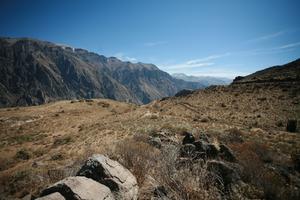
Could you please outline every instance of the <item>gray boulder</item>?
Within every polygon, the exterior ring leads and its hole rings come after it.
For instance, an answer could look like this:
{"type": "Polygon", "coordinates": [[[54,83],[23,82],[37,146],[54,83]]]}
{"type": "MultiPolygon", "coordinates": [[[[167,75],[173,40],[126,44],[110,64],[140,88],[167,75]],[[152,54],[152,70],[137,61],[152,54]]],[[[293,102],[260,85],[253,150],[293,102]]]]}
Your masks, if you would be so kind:
{"type": "Polygon", "coordinates": [[[89,158],[77,174],[79,176],[84,176],[92,179],[100,183],[105,185],[110,188],[114,195],[116,199],[129,200],[136,200],[138,197],[138,188],[137,181],[135,177],[129,170],[125,168],[119,163],[108,158],[101,154],[97,154],[89,158]]]}
{"type": "Polygon", "coordinates": [[[65,199],[60,193],[56,192],[51,194],[35,199],[38,200],[65,200],[65,199]]]}
{"type": "Polygon", "coordinates": [[[158,137],[154,137],[149,140],[150,145],[151,145],[157,148],[161,148],[162,144],[162,142],[160,138],[158,137]]]}
{"type": "MultiPolygon", "coordinates": [[[[54,194],[58,192],[59,193],[67,200],[80,200],[84,199],[93,200],[114,200],[113,194],[111,192],[109,188],[91,179],[89,179],[85,177],[68,177],[58,182],[46,189],[42,192],[41,198],[45,198],[42,200],[47,200],[53,198],[54,194]]],[[[57,199],[62,198],[57,194],[54,195],[60,197],[57,199]]]]}

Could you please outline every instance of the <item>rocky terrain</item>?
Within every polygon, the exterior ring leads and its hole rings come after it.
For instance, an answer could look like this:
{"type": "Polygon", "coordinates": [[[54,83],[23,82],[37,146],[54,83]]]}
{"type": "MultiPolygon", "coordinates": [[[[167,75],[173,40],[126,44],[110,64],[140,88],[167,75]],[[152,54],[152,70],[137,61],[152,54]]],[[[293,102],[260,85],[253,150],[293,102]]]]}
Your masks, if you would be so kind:
{"type": "Polygon", "coordinates": [[[187,90],[179,93],[175,96],[153,101],[145,106],[105,99],[69,100],[54,102],[43,105],[28,107],[2,108],[0,114],[0,199],[23,199],[48,198],[73,199],[75,194],[81,198],[93,199],[92,195],[100,191],[108,199],[122,199],[127,190],[115,190],[122,187],[113,181],[107,181],[101,170],[94,172],[101,161],[109,159],[111,170],[117,170],[119,166],[135,178],[125,180],[136,180],[138,188],[133,187],[138,199],[300,199],[300,136],[299,132],[300,108],[300,86],[298,78],[293,78],[299,71],[299,60],[280,67],[275,67],[275,71],[280,70],[280,74],[284,81],[275,81],[269,78],[273,72],[274,67],[243,78],[238,78],[230,86],[213,86],[203,89],[192,91],[187,90]],[[72,191],[70,196],[61,187],[72,191]],[[96,192],[88,193],[87,187],[96,192]],[[256,76],[254,82],[247,79],[256,76]]]}
{"type": "Polygon", "coordinates": [[[15,106],[37,105],[57,100],[89,98],[106,98],[142,104],[167,96],[171,96],[182,89],[194,89],[204,87],[200,84],[176,79],[151,64],[123,62],[115,57],[108,58],[79,48],[72,48],[48,42],[24,38],[17,39],[9,38],[0,38],[0,107],[15,106]]]}

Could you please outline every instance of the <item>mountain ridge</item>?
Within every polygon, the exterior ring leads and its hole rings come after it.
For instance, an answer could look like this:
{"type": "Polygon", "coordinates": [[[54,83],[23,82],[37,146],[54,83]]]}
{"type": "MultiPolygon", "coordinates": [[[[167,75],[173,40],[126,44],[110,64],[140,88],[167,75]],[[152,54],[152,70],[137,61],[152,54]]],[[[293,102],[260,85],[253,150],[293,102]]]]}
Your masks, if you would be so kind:
{"type": "Polygon", "coordinates": [[[183,73],[173,73],[172,76],[178,79],[179,79],[192,82],[197,82],[206,86],[206,87],[212,85],[227,85],[231,83],[232,81],[232,79],[227,78],[223,77],[205,76],[199,76],[187,75],[183,73]]]}
{"type": "Polygon", "coordinates": [[[1,77],[0,88],[0,107],[11,106],[36,105],[52,101],[67,99],[82,98],[105,98],[142,104],[148,103],[153,100],[167,96],[171,96],[183,89],[194,89],[203,87],[201,84],[179,80],[172,77],[167,73],[162,71],[153,64],[136,63],[124,62],[114,57],[107,57],[79,48],[73,48],[66,45],[60,45],[50,42],[33,39],[23,38],[10,38],[4,37],[0,39],[0,67],[1,77]]]}

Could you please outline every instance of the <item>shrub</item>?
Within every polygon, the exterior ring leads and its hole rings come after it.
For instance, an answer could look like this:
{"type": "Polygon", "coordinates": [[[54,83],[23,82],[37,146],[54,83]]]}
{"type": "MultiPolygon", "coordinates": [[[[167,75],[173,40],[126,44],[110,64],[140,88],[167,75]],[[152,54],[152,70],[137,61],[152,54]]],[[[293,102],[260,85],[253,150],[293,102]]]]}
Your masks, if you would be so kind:
{"type": "Polygon", "coordinates": [[[157,149],[144,142],[140,141],[137,141],[133,139],[125,139],[127,140],[123,141],[117,145],[115,153],[119,158],[118,158],[121,163],[132,171],[132,172],[136,177],[139,184],[143,183],[145,179],[145,177],[154,167],[156,165],[159,152],[157,149]]]}
{"type": "Polygon", "coordinates": [[[26,149],[22,149],[18,151],[17,152],[15,156],[17,159],[26,160],[30,159],[31,155],[31,153],[26,149]]]}
{"type": "Polygon", "coordinates": [[[64,158],[62,154],[60,153],[56,154],[55,154],[51,156],[51,160],[62,160],[64,158]]]}

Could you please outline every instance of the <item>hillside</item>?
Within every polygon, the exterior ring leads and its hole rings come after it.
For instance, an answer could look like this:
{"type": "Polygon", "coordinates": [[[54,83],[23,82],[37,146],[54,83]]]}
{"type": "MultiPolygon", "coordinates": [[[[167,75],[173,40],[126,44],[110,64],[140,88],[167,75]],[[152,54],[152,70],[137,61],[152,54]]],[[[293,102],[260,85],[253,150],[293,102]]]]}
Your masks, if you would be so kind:
{"type": "Polygon", "coordinates": [[[0,38],[0,107],[13,106],[36,105],[58,100],[69,99],[92,98],[106,98],[131,102],[139,104],[148,103],[152,100],[173,95],[177,92],[183,89],[195,89],[203,86],[199,84],[175,79],[168,74],[160,70],[155,66],[150,64],[123,62],[113,57],[108,58],[88,51],[83,49],[78,49],[37,40],[24,38],[18,39],[4,38],[0,38]]]}
{"type": "Polygon", "coordinates": [[[0,108],[0,177],[1,183],[0,198],[7,199],[8,196],[21,198],[27,195],[38,196],[40,191],[65,177],[75,175],[85,159],[93,153],[100,153],[120,162],[136,176],[139,188],[139,199],[158,198],[157,189],[172,199],[299,199],[300,179],[299,156],[300,142],[299,127],[296,133],[286,131],[287,122],[292,119],[300,121],[300,83],[294,80],[282,82],[262,82],[239,84],[232,84],[228,86],[215,86],[195,91],[187,95],[156,100],[141,106],[104,99],[73,101],[61,101],[33,107],[0,108]],[[182,144],[187,132],[197,139],[195,143],[182,144]],[[198,156],[192,148],[200,144],[207,149],[198,156]],[[221,173],[211,172],[209,166],[216,163],[221,173]],[[225,147],[227,154],[223,153],[225,147]]]}
{"type": "Polygon", "coordinates": [[[298,59],[294,61],[281,66],[276,66],[270,67],[260,71],[258,71],[254,73],[244,77],[237,77],[234,81],[234,83],[242,83],[269,82],[288,82],[295,81],[299,82],[300,80],[300,59],[298,59]]]}

